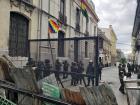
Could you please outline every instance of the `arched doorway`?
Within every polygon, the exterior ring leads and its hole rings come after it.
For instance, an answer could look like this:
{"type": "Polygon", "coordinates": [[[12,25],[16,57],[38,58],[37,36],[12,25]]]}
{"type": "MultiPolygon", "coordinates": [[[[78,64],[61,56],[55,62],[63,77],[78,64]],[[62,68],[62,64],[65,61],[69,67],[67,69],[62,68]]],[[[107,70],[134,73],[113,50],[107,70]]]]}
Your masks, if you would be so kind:
{"type": "Polygon", "coordinates": [[[15,12],[11,12],[10,15],[10,28],[9,32],[10,30],[9,35],[9,55],[13,57],[17,56],[26,57],[28,56],[29,49],[27,48],[29,48],[28,45],[28,38],[29,28],[28,30],[29,26],[29,20],[24,16],[20,14],[15,12]]]}
{"type": "Polygon", "coordinates": [[[65,37],[65,33],[61,31],[59,31],[58,34],[58,57],[64,57],[65,55],[65,44],[64,40],[61,40],[65,37]]]}

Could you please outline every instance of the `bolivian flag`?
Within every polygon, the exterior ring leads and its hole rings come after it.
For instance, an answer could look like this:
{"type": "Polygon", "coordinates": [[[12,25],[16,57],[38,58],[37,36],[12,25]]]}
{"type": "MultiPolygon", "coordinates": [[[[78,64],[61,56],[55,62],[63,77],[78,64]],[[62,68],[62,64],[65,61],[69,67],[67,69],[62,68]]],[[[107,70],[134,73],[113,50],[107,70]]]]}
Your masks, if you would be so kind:
{"type": "Polygon", "coordinates": [[[88,16],[86,4],[85,5],[86,0],[81,0],[81,5],[82,13],[88,20],[88,16]]]}
{"type": "Polygon", "coordinates": [[[50,19],[49,20],[49,26],[48,30],[49,28],[49,33],[57,33],[58,32],[60,27],[59,26],[54,20],[50,19]]]}

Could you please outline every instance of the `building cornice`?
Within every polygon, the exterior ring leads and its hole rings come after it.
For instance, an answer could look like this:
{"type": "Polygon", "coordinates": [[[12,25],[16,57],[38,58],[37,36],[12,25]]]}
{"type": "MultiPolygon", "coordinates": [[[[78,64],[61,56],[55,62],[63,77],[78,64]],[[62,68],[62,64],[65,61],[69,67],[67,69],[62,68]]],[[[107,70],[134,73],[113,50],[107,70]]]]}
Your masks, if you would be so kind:
{"type": "Polygon", "coordinates": [[[13,6],[21,8],[19,7],[23,6],[25,10],[25,11],[31,14],[32,14],[33,11],[35,7],[31,4],[30,3],[23,0],[10,0],[11,8],[13,6]]]}

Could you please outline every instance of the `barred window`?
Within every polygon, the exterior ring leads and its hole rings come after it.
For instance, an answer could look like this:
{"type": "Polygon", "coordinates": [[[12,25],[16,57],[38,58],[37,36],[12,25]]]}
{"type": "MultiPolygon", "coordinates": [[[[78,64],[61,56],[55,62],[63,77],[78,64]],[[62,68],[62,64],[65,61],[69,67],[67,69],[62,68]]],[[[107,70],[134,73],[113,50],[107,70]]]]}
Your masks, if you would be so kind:
{"type": "Polygon", "coordinates": [[[9,35],[10,33],[9,38],[9,55],[12,56],[18,56],[27,57],[29,49],[28,48],[28,26],[29,22],[27,18],[17,13],[11,12],[10,15],[10,31],[9,35]]]}

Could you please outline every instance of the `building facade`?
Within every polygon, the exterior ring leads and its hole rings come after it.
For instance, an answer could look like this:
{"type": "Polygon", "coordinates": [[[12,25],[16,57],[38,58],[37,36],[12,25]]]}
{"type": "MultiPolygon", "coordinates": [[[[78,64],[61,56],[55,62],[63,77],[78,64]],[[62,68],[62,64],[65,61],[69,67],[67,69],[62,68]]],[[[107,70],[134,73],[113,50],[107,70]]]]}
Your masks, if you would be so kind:
{"type": "Polygon", "coordinates": [[[109,28],[101,28],[102,31],[105,32],[105,36],[110,40],[111,44],[111,64],[114,65],[116,63],[117,51],[116,49],[117,37],[113,29],[112,25],[110,25],[109,28]]]}
{"type": "Polygon", "coordinates": [[[106,68],[107,67],[111,65],[111,41],[105,36],[105,32],[102,32],[101,29],[98,28],[98,35],[100,36],[99,41],[99,59],[103,64],[106,68]]]}
{"type": "Polygon", "coordinates": [[[134,59],[136,64],[140,65],[140,26],[139,28],[140,24],[140,20],[139,16],[140,12],[140,0],[137,0],[137,6],[135,19],[133,28],[132,37],[134,37],[132,45],[134,46],[133,49],[134,55],[134,59]]]}
{"type": "Polygon", "coordinates": [[[10,56],[12,60],[16,62],[17,64],[19,60],[20,62],[19,66],[20,65],[24,65],[29,55],[36,60],[52,59],[52,54],[54,59],[59,58],[57,57],[73,60],[87,60],[91,59],[94,60],[94,49],[95,45],[93,40],[89,40],[79,41],[78,43],[73,41],[65,41],[59,40],[55,42],[41,42],[42,41],[30,42],[27,40],[32,39],[48,39],[48,23],[49,19],[53,19],[55,21],[59,24],[60,28],[59,32],[57,33],[50,34],[50,38],[57,38],[59,39],[64,38],[79,37],[92,36],[96,36],[97,34],[97,30],[99,19],[95,12],[94,4],[90,0],[85,1],[85,3],[88,15],[88,22],[86,17],[82,15],[81,6],[81,0],[1,0],[0,3],[0,8],[1,6],[0,13],[1,13],[0,18],[0,22],[2,25],[0,33],[0,37],[2,41],[0,43],[0,54],[5,54],[10,56]],[[50,48],[50,43],[51,43],[51,47],[50,48]]]}

